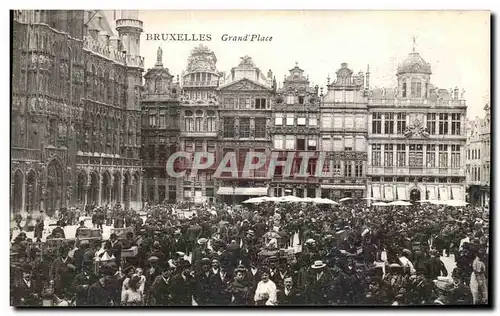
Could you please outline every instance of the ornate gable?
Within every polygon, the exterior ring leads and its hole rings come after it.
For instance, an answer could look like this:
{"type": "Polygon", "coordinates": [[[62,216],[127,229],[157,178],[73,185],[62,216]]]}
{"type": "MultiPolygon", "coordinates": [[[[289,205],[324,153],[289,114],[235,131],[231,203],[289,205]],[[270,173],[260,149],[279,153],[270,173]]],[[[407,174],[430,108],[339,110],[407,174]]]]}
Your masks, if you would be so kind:
{"type": "Polygon", "coordinates": [[[258,83],[246,78],[241,79],[221,87],[220,90],[231,91],[263,91],[263,90],[267,91],[271,91],[273,89],[270,87],[268,87],[262,84],[258,83]]]}

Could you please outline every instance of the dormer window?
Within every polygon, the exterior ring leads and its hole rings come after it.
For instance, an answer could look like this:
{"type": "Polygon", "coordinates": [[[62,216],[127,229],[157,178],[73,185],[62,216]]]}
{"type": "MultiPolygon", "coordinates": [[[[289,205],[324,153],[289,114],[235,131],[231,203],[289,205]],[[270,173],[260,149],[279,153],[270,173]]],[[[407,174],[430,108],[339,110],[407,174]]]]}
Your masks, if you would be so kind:
{"type": "Polygon", "coordinates": [[[404,82],[402,88],[402,97],[405,98],[407,97],[407,86],[406,82],[404,82]]]}
{"type": "Polygon", "coordinates": [[[289,105],[291,105],[295,103],[295,99],[293,95],[287,95],[286,99],[286,103],[289,105]]]}

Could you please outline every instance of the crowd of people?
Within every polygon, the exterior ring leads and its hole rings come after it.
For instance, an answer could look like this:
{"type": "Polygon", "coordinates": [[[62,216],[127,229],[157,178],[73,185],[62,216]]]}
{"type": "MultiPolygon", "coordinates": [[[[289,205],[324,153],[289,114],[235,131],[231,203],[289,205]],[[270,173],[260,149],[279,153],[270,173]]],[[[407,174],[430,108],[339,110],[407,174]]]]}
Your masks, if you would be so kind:
{"type": "Polygon", "coordinates": [[[197,206],[193,215],[185,216],[177,205],[162,204],[145,207],[140,213],[120,207],[91,207],[73,213],[88,217],[89,221],[80,221],[75,236],[65,236],[64,226],[75,221],[63,223],[61,218],[44,241],[40,233],[46,230],[43,219],[36,219],[34,240],[23,231],[13,238],[11,249],[11,304],[17,306],[237,306],[311,305],[320,306],[367,305],[476,305],[488,303],[488,284],[489,210],[481,207],[446,207],[428,204],[399,207],[370,207],[362,200],[333,206],[297,203],[263,203],[256,205],[227,206],[219,204],[197,206]],[[77,234],[87,228],[102,230],[104,225],[116,229],[106,241],[101,238],[79,239],[77,234]],[[451,257],[456,266],[450,272],[443,262],[442,257],[451,257]]]}

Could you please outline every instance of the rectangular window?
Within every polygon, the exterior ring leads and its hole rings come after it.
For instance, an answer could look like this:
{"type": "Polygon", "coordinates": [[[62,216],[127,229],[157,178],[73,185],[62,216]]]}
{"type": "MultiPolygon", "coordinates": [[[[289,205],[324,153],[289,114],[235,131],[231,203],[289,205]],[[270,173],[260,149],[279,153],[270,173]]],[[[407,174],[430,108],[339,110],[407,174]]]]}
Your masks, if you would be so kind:
{"type": "Polygon", "coordinates": [[[440,113],[439,116],[439,135],[447,135],[448,133],[448,114],[446,113],[440,113]]]}
{"type": "Polygon", "coordinates": [[[239,133],[239,137],[242,138],[249,138],[250,136],[250,118],[240,118],[239,133]]]}
{"type": "Polygon", "coordinates": [[[351,161],[345,161],[344,172],[344,176],[347,177],[352,177],[352,165],[351,161]]]}
{"type": "Polygon", "coordinates": [[[188,152],[193,152],[194,148],[194,142],[192,141],[186,141],[185,144],[185,151],[188,152]]]}
{"type": "Polygon", "coordinates": [[[434,113],[431,113],[427,114],[427,132],[431,135],[435,135],[436,133],[436,114],[434,113]]]}
{"type": "Polygon", "coordinates": [[[195,141],[195,152],[202,152],[204,151],[203,147],[203,143],[201,141],[197,141],[196,143],[195,141]]]}
{"type": "Polygon", "coordinates": [[[156,127],[157,123],[156,118],[156,114],[153,114],[149,116],[149,126],[152,127],[156,127]]]}
{"type": "Polygon", "coordinates": [[[356,129],[365,129],[365,124],[366,120],[365,117],[361,116],[357,116],[355,119],[355,123],[356,129]]]}
{"type": "Polygon", "coordinates": [[[354,101],[354,91],[345,91],[345,102],[349,103],[353,103],[354,101]]]}
{"type": "Polygon", "coordinates": [[[435,168],[436,164],[435,165],[436,159],[436,151],[435,153],[436,146],[434,145],[427,145],[426,159],[426,163],[428,168],[435,168]]]}
{"type": "Polygon", "coordinates": [[[380,113],[373,113],[372,124],[372,134],[381,134],[382,128],[382,114],[380,113]]]}
{"type": "Polygon", "coordinates": [[[409,150],[409,166],[412,167],[423,167],[423,145],[419,144],[411,144],[409,150]]]}
{"type": "Polygon", "coordinates": [[[308,142],[307,150],[310,151],[316,151],[317,149],[317,143],[316,139],[309,139],[308,142]]]}
{"type": "Polygon", "coordinates": [[[235,119],[232,117],[227,117],[223,118],[223,129],[224,127],[223,136],[226,138],[234,138],[235,124],[235,119]]]}
{"type": "Polygon", "coordinates": [[[309,117],[309,126],[317,126],[317,116],[314,114],[310,114],[309,117]]]}
{"type": "Polygon", "coordinates": [[[207,119],[207,124],[208,132],[214,132],[216,131],[215,127],[216,125],[216,121],[215,116],[208,116],[207,119]]]}
{"type": "Polygon", "coordinates": [[[363,177],[363,161],[356,161],[355,164],[355,177],[363,177]]]}
{"type": "Polygon", "coordinates": [[[298,117],[297,120],[297,125],[300,126],[305,126],[306,124],[306,118],[304,117],[298,117]]]}
{"type": "Polygon", "coordinates": [[[340,91],[336,90],[338,91],[334,91],[334,102],[341,102],[345,101],[343,99],[343,92],[345,91],[340,91]]]}
{"type": "Polygon", "coordinates": [[[447,168],[448,166],[448,145],[439,145],[439,167],[442,168],[447,168]]]}
{"type": "Polygon", "coordinates": [[[393,134],[394,128],[394,114],[392,113],[386,113],[385,116],[385,120],[384,133],[387,134],[393,134]]]}
{"type": "Polygon", "coordinates": [[[353,149],[353,138],[349,136],[347,137],[345,137],[344,142],[344,151],[352,151],[353,149]]]}
{"type": "Polygon", "coordinates": [[[418,98],[422,97],[421,96],[422,86],[421,82],[413,81],[411,83],[411,97],[418,98]]]}
{"type": "Polygon", "coordinates": [[[406,129],[406,113],[398,113],[397,116],[397,134],[404,134],[404,133],[406,129]]]}
{"type": "Polygon", "coordinates": [[[306,142],[305,138],[297,138],[297,150],[305,150],[306,146],[306,142]]]}
{"type": "Polygon", "coordinates": [[[333,149],[332,139],[329,137],[323,137],[321,140],[321,147],[323,151],[332,151],[333,149]]]}
{"type": "Polygon", "coordinates": [[[397,165],[398,167],[402,167],[406,166],[406,145],[404,144],[397,144],[397,165]]]}
{"type": "Polygon", "coordinates": [[[292,113],[287,113],[286,116],[286,125],[289,126],[293,126],[294,124],[294,114],[292,113]]]}
{"type": "Polygon", "coordinates": [[[276,113],[275,116],[275,125],[277,126],[279,126],[283,125],[283,113],[276,113]]]}
{"type": "Polygon", "coordinates": [[[207,144],[207,151],[213,153],[215,153],[216,149],[216,145],[215,142],[213,142],[209,141],[207,144]]]}
{"type": "Polygon", "coordinates": [[[287,95],[286,99],[286,103],[289,105],[293,105],[295,102],[295,97],[292,95],[287,95]]]}
{"type": "Polygon", "coordinates": [[[266,138],[266,134],[267,126],[266,118],[255,118],[254,121],[254,137],[257,138],[266,138]]]}
{"type": "Polygon", "coordinates": [[[355,150],[358,151],[362,151],[362,152],[366,151],[366,145],[365,138],[363,137],[357,137],[356,139],[355,150]]]}
{"type": "Polygon", "coordinates": [[[201,132],[203,127],[203,117],[199,116],[198,115],[195,119],[195,131],[197,132],[201,132]]]}
{"type": "Polygon", "coordinates": [[[266,109],[266,99],[262,98],[259,98],[255,99],[255,109],[266,109]]]}
{"type": "Polygon", "coordinates": [[[461,168],[460,145],[451,145],[451,167],[454,168],[461,168]]]}
{"type": "Polygon", "coordinates": [[[286,141],[285,145],[285,149],[290,150],[296,149],[295,148],[295,137],[292,135],[286,135],[285,141],[286,141]]]}
{"type": "Polygon", "coordinates": [[[461,124],[460,123],[461,117],[459,113],[452,113],[451,116],[451,121],[452,119],[451,126],[451,134],[454,135],[460,135],[461,124]]]}
{"type": "Polygon", "coordinates": [[[408,83],[404,82],[402,88],[402,97],[405,98],[407,97],[407,84],[408,83]]]}
{"type": "Polygon", "coordinates": [[[343,127],[343,115],[338,113],[333,115],[333,128],[336,129],[342,129],[343,127]]]}
{"type": "Polygon", "coordinates": [[[393,162],[394,155],[393,148],[394,150],[394,145],[392,144],[385,144],[384,147],[384,165],[388,167],[390,167],[394,166],[394,160],[393,162]]]}
{"type": "Polygon", "coordinates": [[[304,96],[299,96],[298,100],[299,98],[299,104],[304,104],[304,96]]]}
{"type": "Polygon", "coordinates": [[[341,138],[337,138],[337,137],[333,139],[333,151],[342,151],[343,149],[343,142],[341,138]]]}
{"type": "Polygon", "coordinates": [[[235,109],[235,103],[236,99],[232,98],[224,98],[224,108],[227,109],[235,109]]]}
{"type": "Polygon", "coordinates": [[[345,120],[344,123],[344,127],[347,129],[352,129],[354,126],[354,119],[352,115],[346,115],[344,119],[345,120]]]}
{"type": "Polygon", "coordinates": [[[284,149],[284,136],[282,135],[274,135],[274,148],[277,149],[284,149]]]}
{"type": "Polygon", "coordinates": [[[377,166],[381,166],[381,144],[372,144],[372,166],[376,167],[377,166]]]}
{"type": "Polygon", "coordinates": [[[332,115],[330,114],[323,114],[321,118],[322,128],[331,128],[332,124],[332,115]]]}
{"type": "Polygon", "coordinates": [[[341,161],[333,161],[333,174],[336,176],[340,176],[341,174],[341,161]]]}

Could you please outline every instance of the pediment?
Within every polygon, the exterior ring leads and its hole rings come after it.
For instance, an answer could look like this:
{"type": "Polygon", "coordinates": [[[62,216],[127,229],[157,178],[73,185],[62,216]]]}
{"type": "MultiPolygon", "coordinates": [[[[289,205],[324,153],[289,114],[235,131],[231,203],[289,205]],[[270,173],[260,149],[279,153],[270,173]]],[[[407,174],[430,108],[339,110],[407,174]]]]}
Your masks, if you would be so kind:
{"type": "Polygon", "coordinates": [[[268,87],[264,85],[253,81],[249,79],[244,78],[220,87],[220,90],[227,91],[229,90],[234,91],[270,91],[273,89],[270,87],[268,87]]]}

